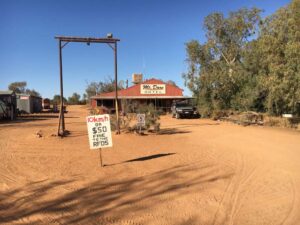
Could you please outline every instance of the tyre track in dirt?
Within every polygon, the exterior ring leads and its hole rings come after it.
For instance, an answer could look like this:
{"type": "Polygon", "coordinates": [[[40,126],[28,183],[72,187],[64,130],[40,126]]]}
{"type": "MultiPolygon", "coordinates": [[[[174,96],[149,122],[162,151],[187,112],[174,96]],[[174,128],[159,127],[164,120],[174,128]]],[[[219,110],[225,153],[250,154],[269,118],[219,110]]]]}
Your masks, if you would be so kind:
{"type": "MultiPolygon", "coordinates": [[[[237,220],[243,207],[249,205],[249,199],[258,196],[264,196],[264,200],[256,206],[262,208],[269,209],[266,212],[271,215],[270,212],[274,204],[278,204],[279,201],[284,202],[284,207],[280,212],[287,212],[283,216],[287,217],[280,223],[281,219],[275,224],[293,224],[292,222],[286,222],[291,220],[290,218],[294,216],[296,212],[296,205],[295,203],[297,199],[296,194],[296,186],[291,180],[290,176],[286,179],[273,183],[279,187],[277,191],[276,190],[268,191],[269,194],[263,194],[263,190],[268,187],[264,186],[261,190],[257,189],[263,182],[264,174],[268,174],[269,168],[263,165],[252,168],[247,167],[245,161],[244,156],[240,155],[236,155],[236,159],[237,165],[235,170],[236,174],[229,182],[224,192],[224,195],[216,212],[213,223],[214,225],[229,224],[229,225],[240,224],[237,220]],[[288,181],[292,184],[284,187],[284,184],[288,181]],[[284,188],[280,188],[281,185],[284,188]]],[[[251,211],[247,212],[251,214],[255,209],[250,207],[251,211]]],[[[267,222],[260,222],[259,224],[271,224],[267,222]]],[[[276,213],[276,211],[273,214],[274,218],[276,213]]],[[[265,217],[262,221],[267,219],[265,217]]],[[[243,215],[247,214],[246,211],[243,215]]],[[[278,218],[282,217],[277,215],[278,218]]],[[[272,178],[273,180],[278,178],[272,178]]]]}
{"type": "MultiPolygon", "coordinates": [[[[276,154],[282,154],[281,149],[282,142],[279,137],[276,140],[276,153],[275,157],[272,156],[271,142],[265,142],[263,135],[258,137],[257,141],[252,144],[257,146],[254,153],[251,148],[246,148],[241,151],[236,147],[227,143],[222,147],[222,151],[218,151],[218,145],[214,144],[219,139],[235,140],[237,146],[244,146],[244,136],[241,140],[234,138],[237,136],[242,136],[238,133],[233,133],[227,134],[220,131],[217,135],[217,140],[214,140],[216,136],[211,137],[202,132],[196,130],[193,125],[191,130],[195,131],[200,135],[205,136],[204,143],[205,148],[198,152],[197,157],[201,156],[201,160],[219,163],[223,161],[224,167],[231,168],[235,171],[235,176],[233,176],[224,188],[224,193],[219,205],[212,220],[211,224],[251,224],[245,221],[251,221],[245,210],[246,207],[249,213],[253,217],[261,218],[260,222],[252,220],[252,224],[282,224],[280,221],[285,221],[283,224],[300,224],[296,211],[300,209],[296,192],[300,186],[290,185],[285,184],[290,183],[285,174],[297,167],[291,157],[287,157],[281,161],[277,160],[281,158],[276,154]],[[259,203],[258,208],[266,211],[266,215],[261,215],[256,209],[254,202],[258,202],[260,197],[264,201],[259,203]],[[280,215],[278,209],[274,205],[282,205],[280,215]],[[264,147],[262,156],[257,150],[264,147]],[[271,161],[266,156],[267,151],[269,151],[271,161]],[[271,218],[277,218],[276,223],[271,218]],[[252,197],[255,200],[249,201],[252,197]],[[261,193],[258,192],[260,187],[261,193]],[[291,160],[291,164],[290,162],[285,160],[291,160]],[[272,213],[274,207],[275,211],[272,213]],[[266,193],[264,196],[263,191],[266,193]]],[[[285,133],[280,130],[274,130],[275,136],[288,137],[288,133],[285,133]]],[[[255,128],[250,128],[251,136],[256,135],[255,128]]],[[[274,131],[270,129],[262,130],[264,134],[274,131]]],[[[296,133],[290,132],[293,137],[293,142],[295,142],[296,133]]],[[[195,143],[195,138],[188,138],[190,143],[195,143]]],[[[287,143],[286,147],[290,148],[297,145],[292,145],[291,143],[287,143]]],[[[240,128],[244,132],[249,128],[240,128]]],[[[225,124],[229,127],[233,127],[231,124],[225,124]]],[[[199,144],[194,144],[195,150],[199,144]]],[[[290,154],[295,152],[288,149],[290,154]]]]}
{"type": "MultiPolygon", "coordinates": [[[[205,120],[177,120],[162,116],[162,129],[168,129],[172,134],[140,136],[129,134],[123,134],[113,137],[115,143],[113,149],[103,151],[106,167],[99,168],[98,152],[89,151],[84,120],[86,112],[76,109],[73,114],[71,109],[69,114],[75,118],[67,118],[67,129],[71,129],[71,135],[64,139],[49,136],[56,128],[56,120],[34,121],[17,129],[12,125],[0,130],[0,136],[5,138],[0,140],[1,153],[0,181],[9,184],[8,191],[0,192],[8,197],[7,202],[14,202],[19,208],[20,219],[13,220],[6,216],[7,220],[15,224],[65,224],[72,221],[76,224],[130,224],[177,225],[181,224],[210,225],[233,225],[271,224],[294,225],[299,224],[299,195],[300,179],[297,161],[299,157],[295,146],[300,143],[297,139],[298,136],[290,132],[250,127],[244,127],[205,120]],[[154,156],[163,153],[175,153],[169,156],[143,161],[138,160],[147,156],[154,156]],[[39,128],[45,133],[44,137],[37,139],[34,134],[39,128]],[[9,191],[19,190],[23,190],[9,197],[9,191]],[[62,182],[71,181],[65,184],[57,184],[52,180],[62,182]],[[31,184],[40,180],[46,180],[41,183],[31,184]],[[15,139],[17,135],[22,141],[15,139]],[[274,145],[272,139],[277,139],[274,145]],[[133,159],[138,161],[127,162],[133,159]],[[53,124],[49,127],[43,125],[53,124]]],[[[12,211],[7,210],[8,215],[15,216],[12,211]]]]}
{"type": "MultiPolygon", "coordinates": [[[[243,154],[238,154],[241,162],[241,168],[238,169],[237,173],[240,173],[236,182],[237,184],[233,191],[233,202],[229,215],[229,219],[228,223],[229,225],[233,225],[235,220],[236,215],[237,215],[242,203],[242,198],[241,194],[243,189],[247,186],[248,186],[248,190],[247,188],[246,191],[249,190],[249,181],[254,182],[255,180],[253,178],[259,168],[256,167],[248,172],[246,168],[245,158],[243,154]]],[[[246,193],[243,193],[245,197],[246,193]]]]}
{"type": "Polygon", "coordinates": [[[227,219],[228,215],[230,218],[230,210],[231,212],[234,210],[236,202],[234,200],[233,205],[229,206],[229,201],[230,203],[234,197],[235,199],[237,195],[237,191],[236,189],[238,186],[238,181],[240,176],[238,171],[240,168],[241,161],[238,159],[238,155],[236,153],[234,156],[235,167],[234,170],[234,175],[230,180],[224,192],[223,196],[215,214],[213,223],[214,225],[223,224],[229,219],[227,219]],[[222,209],[226,210],[226,212],[221,211],[222,209]]]}
{"type": "Polygon", "coordinates": [[[293,197],[292,200],[291,207],[287,215],[283,220],[281,223],[281,225],[289,225],[296,224],[296,218],[298,215],[298,218],[300,213],[299,213],[296,208],[297,206],[297,202],[299,202],[299,199],[297,194],[295,182],[293,177],[291,176],[293,175],[289,175],[290,180],[292,188],[293,197]]]}

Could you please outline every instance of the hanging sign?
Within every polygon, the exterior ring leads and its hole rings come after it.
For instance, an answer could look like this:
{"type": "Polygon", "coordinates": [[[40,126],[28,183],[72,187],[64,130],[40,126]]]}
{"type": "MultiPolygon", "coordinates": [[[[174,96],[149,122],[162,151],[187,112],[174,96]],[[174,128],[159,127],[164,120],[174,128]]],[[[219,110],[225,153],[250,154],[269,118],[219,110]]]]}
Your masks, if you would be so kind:
{"type": "Polygon", "coordinates": [[[142,84],[140,85],[141,89],[140,91],[141,93],[142,94],[166,94],[166,85],[164,84],[142,84]]]}
{"type": "Polygon", "coordinates": [[[105,114],[103,115],[98,115],[90,116],[86,117],[88,131],[88,135],[89,139],[90,149],[97,149],[101,148],[112,147],[112,140],[110,123],[110,119],[109,114],[105,114]]]}

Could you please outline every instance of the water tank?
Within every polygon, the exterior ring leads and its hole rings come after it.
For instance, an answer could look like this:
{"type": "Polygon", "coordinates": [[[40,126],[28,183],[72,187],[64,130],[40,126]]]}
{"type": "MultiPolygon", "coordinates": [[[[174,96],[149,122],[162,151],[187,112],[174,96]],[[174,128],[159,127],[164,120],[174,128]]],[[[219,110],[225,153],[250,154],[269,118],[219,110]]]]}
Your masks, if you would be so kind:
{"type": "Polygon", "coordinates": [[[137,84],[141,83],[143,80],[143,74],[138,74],[134,73],[133,75],[132,73],[132,83],[137,84]]]}

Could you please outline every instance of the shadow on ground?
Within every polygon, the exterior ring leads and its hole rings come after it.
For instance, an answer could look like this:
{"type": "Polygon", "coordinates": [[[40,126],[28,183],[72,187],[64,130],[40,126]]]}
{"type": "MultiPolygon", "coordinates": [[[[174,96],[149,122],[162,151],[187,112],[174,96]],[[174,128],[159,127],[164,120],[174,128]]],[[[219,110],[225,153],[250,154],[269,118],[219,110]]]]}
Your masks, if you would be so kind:
{"type": "MultiPolygon", "coordinates": [[[[147,212],[150,208],[154,208],[163,203],[183,196],[192,192],[200,192],[210,187],[208,184],[221,179],[229,179],[232,175],[232,173],[221,171],[213,166],[204,166],[200,167],[192,166],[178,166],[168,169],[159,171],[148,175],[127,179],[110,181],[100,180],[83,185],[77,184],[82,180],[72,180],[44,181],[32,183],[16,189],[4,192],[0,192],[0,221],[5,224],[26,221],[31,224],[44,224],[57,223],[70,224],[74,223],[87,224],[93,223],[102,224],[113,224],[135,218],[135,215],[140,215],[147,212]]],[[[143,223],[150,222],[148,217],[143,223]]]]}
{"type": "Polygon", "coordinates": [[[213,126],[220,125],[220,123],[203,123],[199,124],[181,124],[169,125],[165,125],[165,127],[171,127],[169,128],[165,128],[168,129],[174,129],[189,128],[196,127],[209,126],[213,126]],[[170,128],[173,127],[175,128],[170,128]]]}
{"type": "MultiPolygon", "coordinates": [[[[5,128],[3,127],[8,127],[19,126],[23,124],[26,124],[26,127],[37,127],[50,126],[56,123],[58,123],[58,121],[54,120],[48,121],[51,123],[40,123],[28,124],[29,122],[42,121],[46,121],[54,118],[58,120],[58,114],[28,114],[30,115],[19,116],[14,120],[0,120],[0,127],[5,128]]],[[[79,118],[81,117],[65,116],[65,119],[70,119],[79,118]]]]}
{"type": "Polygon", "coordinates": [[[161,154],[157,154],[144,157],[142,157],[138,158],[125,161],[124,163],[133,162],[140,161],[144,161],[158,158],[167,156],[176,154],[174,153],[163,153],[161,154]]]}
{"type": "MultiPolygon", "coordinates": [[[[18,116],[18,119],[27,120],[33,120],[44,119],[59,118],[59,114],[30,114],[26,115],[18,116]]],[[[77,116],[72,116],[64,115],[65,118],[81,118],[77,116]]]]}
{"type": "Polygon", "coordinates": [[[84,136],[88,136],[88,132],[86,131],[70,131],[68,132],[70,133],[65,136],[71,138],[76,137],[76,138],[84,136]]]}
{"type": "Polygon", "coordinates": [[[158,135],[167,135],[178,134],[182,134],[191,133],[191,131],[181,130],[180,130],[176,128],[163,128],[165,129],[161,129],[158,133],[158,135]]]}
{"type": "Polygon", "coordinates": [[[163,157],[173,155],[177,153],[162,153],[160,154],[156,154],[143,157],[141,157],[125,161],[121,162],[122,163],[109,164],[103,165],[106,166],[112,166],[126,163],[135,162],[145,161],[154,159],[163,157]]]}

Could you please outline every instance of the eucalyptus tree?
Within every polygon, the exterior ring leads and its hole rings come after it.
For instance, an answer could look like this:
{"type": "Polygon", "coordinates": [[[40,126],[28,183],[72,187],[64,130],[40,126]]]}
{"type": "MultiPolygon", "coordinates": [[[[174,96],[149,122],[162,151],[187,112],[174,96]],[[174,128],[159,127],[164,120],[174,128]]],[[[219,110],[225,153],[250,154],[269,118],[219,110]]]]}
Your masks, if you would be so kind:
{"type": "Polygon", "coordinates": [[[227,18],[221,13],[212,13],[205,18],[204,25],[206,33],[206,42],[201,44],[196,40],[189,41],[186,45],[188,68],[188,72],[183,75],[186,84],[198,99],[198,103],[209,111],[216,109],[226,109],[231,108],[237,95],[248,81],[247,73],[246,73],[243,56],[249,42],[256,37],[260,20],[261,22],[260,13],[262,11],[256,8],[248,9],[244,8],[235,12],[231,12],[227,18]]]}
{"type": "Polygon", "coordinates": [[[268,93],[267,99],[265,103],[266,107],[270,113],[278,115],[285,113],[296,113],[296,105],[300,103],[300,0],[293,0],[288,6],[280,8],[276,13],[266,18],[261,28],[261,34],[257,41],[257,48],[259,51],[260,59],[259,72],[263,82],[261,82],[268,93]]]}

